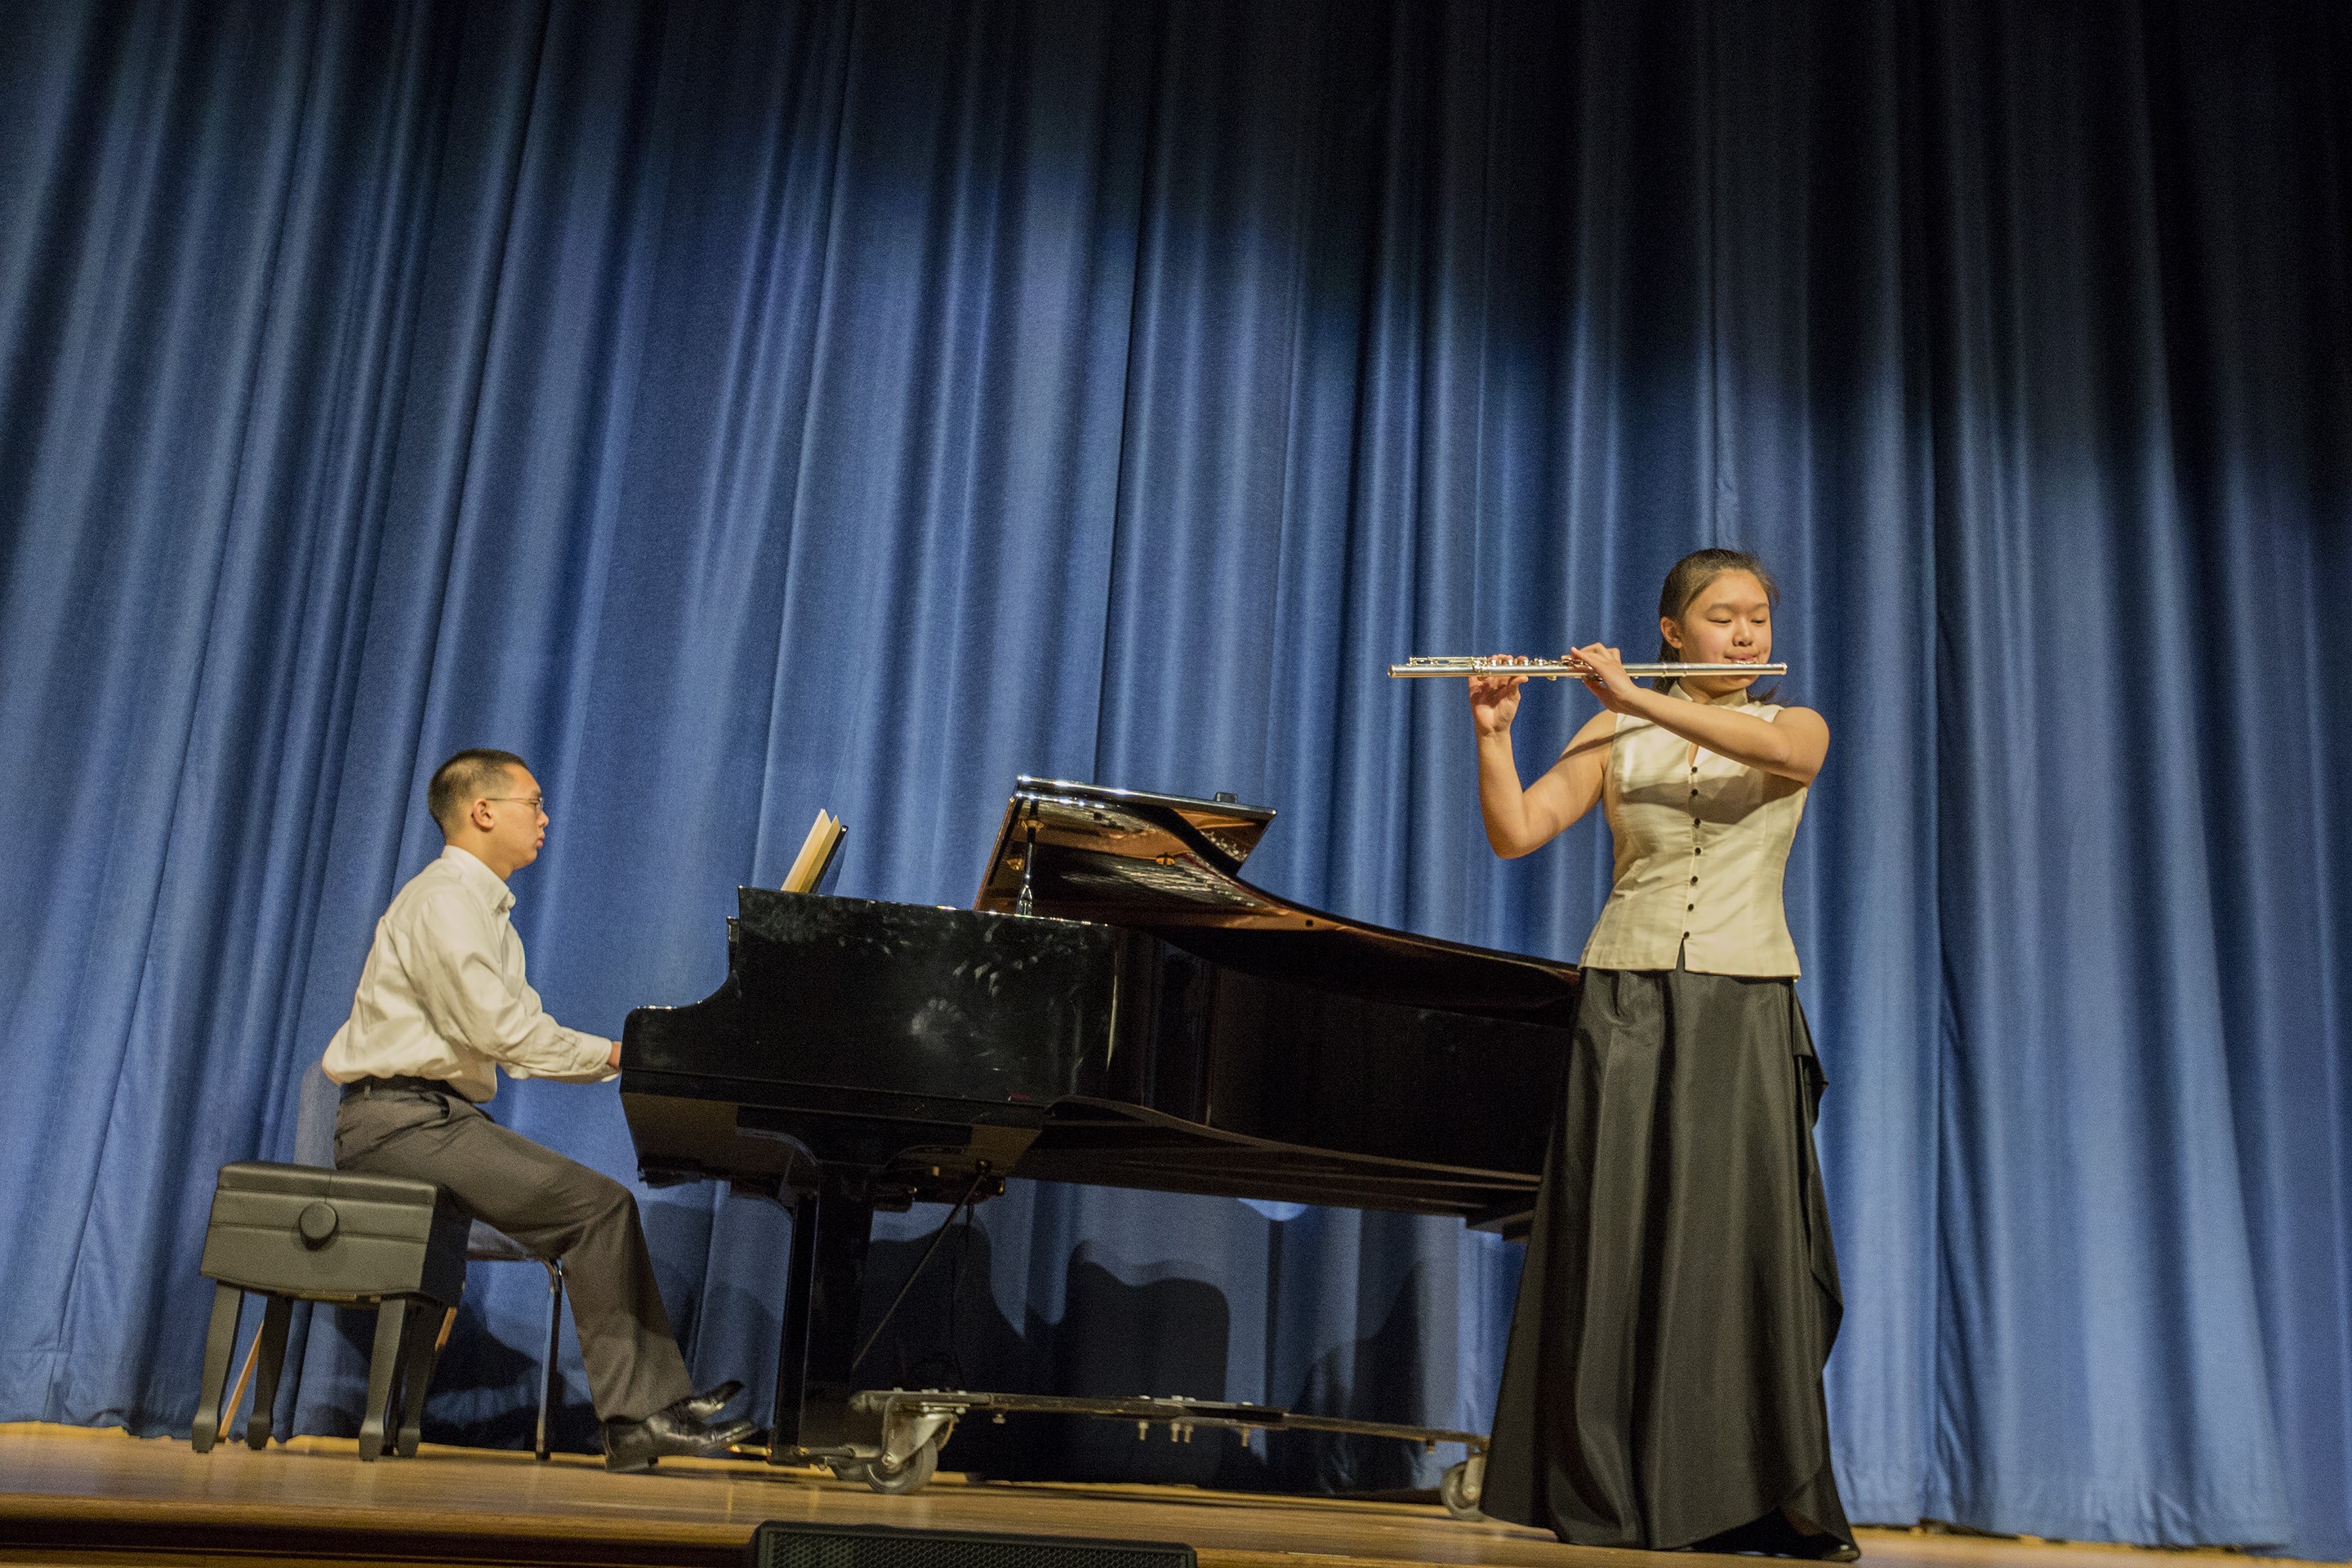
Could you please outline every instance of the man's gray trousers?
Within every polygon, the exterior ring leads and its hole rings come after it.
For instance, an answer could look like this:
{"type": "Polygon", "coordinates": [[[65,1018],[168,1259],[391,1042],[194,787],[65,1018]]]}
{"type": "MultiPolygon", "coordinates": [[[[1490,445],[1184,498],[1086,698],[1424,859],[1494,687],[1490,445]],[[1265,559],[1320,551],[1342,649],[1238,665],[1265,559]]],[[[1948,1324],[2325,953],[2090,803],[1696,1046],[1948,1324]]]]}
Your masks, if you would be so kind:
{"type": "Polygon", "coordinates": [[[461,1095],[422,1089],[377,1088],[341,1101],[335,1132],[337,1168],[419,1178],[436,1184],[477,1216],[541,1258],[562,1259],[591,1393],[600,1418],[637,1421],[695,1392],[660,1299],[634,1195],[611,1179],[501,1127],[461,1095]]]}

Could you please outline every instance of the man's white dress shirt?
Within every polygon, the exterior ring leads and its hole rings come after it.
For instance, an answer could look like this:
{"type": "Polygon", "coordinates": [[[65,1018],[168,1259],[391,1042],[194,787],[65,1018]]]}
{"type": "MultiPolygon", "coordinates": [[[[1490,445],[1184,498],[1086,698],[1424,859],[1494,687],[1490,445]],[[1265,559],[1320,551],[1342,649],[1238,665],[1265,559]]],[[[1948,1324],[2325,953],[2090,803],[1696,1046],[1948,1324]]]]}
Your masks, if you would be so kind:
{"type": "Polygon", "coordinates": [[[402,889],[379,921],[349,1018],[329,1043],[322,1064],[327,1076],[341,1084],[373,1077],[412,1076],[443,1080],[477,1104],[494,1098],[499,1066],[512,1077],[592,1082],[612,1078],[610,1041],[557,1025],[526,979],[524,950],[509,920],[515,899],[503,879],[468,851],[452,845],[402,889]]]}

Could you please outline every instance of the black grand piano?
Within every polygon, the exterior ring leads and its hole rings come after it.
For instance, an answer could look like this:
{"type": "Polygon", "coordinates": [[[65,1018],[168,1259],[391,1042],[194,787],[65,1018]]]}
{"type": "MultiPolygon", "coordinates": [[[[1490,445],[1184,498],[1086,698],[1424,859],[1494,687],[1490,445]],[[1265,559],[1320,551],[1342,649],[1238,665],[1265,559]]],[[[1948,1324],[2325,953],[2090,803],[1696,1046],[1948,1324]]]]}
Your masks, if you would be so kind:
{"type": "Polygon", "coordinates": [[[871,1215],[919,1200],[964,1203],[999,1193],[1007,1176],[1449,1215],[1507,1232],[1531,1210],[1578,987],[1572,967],[1381,929],[1305,908],[1251,887],[1238,872],[1275,814],[1267,808],[1021,777],[1012,797],[972,910],[743,889],[728,931],[729,976],[716,994],[692,1005],[635,1009],[624,1028],[622,1099],[645,1180],[656,1184],[715,1177],[777,1198],[795,1209],[770,1458],[776,1462],[855,1458],[854,1363],[871,1215]]]}

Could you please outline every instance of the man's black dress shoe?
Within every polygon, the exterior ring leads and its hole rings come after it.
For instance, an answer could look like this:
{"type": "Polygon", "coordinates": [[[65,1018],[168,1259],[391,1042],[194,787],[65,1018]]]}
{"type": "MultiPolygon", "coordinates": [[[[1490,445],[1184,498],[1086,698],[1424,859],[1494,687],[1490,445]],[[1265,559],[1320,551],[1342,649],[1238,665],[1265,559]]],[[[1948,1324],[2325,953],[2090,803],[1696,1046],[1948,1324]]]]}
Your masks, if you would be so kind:
{"type": "Polygon", "coordinates": [[[708,1391],[689,1396],[671,1407],[674,1411],[697,1421],[707,1423],[712,1421],[742,1393],[742,1384],[738,1381],[730,1380],[708,1391]]]}
{"type": "Polygon", "coordinates": [[[695,1402],[687,1399],[635,1422],[608,1421],[604,1426],[604,1442],[607,1471],[625,1473],[649,1470],[661,1457],[701,1455],[720,1452],[751,1435],[755,1424],[746,1418],[718,1424],[696,1417],[682,1408],[695,1402]]]}

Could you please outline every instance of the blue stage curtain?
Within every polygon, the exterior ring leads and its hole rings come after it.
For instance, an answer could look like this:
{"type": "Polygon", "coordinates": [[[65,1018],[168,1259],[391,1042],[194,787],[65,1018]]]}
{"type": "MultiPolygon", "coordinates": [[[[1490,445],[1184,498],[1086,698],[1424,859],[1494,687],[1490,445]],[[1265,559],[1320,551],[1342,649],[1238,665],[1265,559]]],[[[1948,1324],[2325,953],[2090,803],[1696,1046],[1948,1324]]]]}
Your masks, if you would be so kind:
{"type": "MultiPolygon", "coordinates": [[[[299,1079],[343,1014],[376,913],[436,846],[421,784],[459,745],[524,752],[553,797],[550,851],[518,880],[519,921],[556,1015],[590,1029],[715,986],[734,885],[776,880],[819,805],[848,818],[845,893],[963,903],[1013,774],[1025,770],[1278,806],[1253,877],[1308,902],[1444,937],[1573,958],[1605,884],[1598,826],[1507,866],[1484,849],[1460,693],[1381,678],[1405,654],[1648,639],[1656,580],[1686,548],[1738,542],[1779,564],[1789,698],[1822,708],[1838,737],[1790,871],[1807,1005],[1832,1081],[1820,1133],[1849,1300],[1830,1382],[1838,1463],[1856,1518],[2352,1557],[2351,720],[2335,630],[2352,555],[2352,13],[2328,3],[1472,4],[216,4],[50,2],[0,27],[0,1416],[185,1428],[207,1297],[194,1270],[215,1165],[292,1150],[299,1079]]],[[[1516,1254],[1441,1222],[1020,1184],[945,1249],[956,1274],[877,1350],[876,1379],[1217,1395],[1476,1426],[1491,1405],[1516,1254]]],[[[696,1187],[647,1195],[647,1226],[698,1373],[766,1377],[788,1220],[771,1206],[696,1187]]],[[[1026,1454],[968,1435],[982,1468],[1291,1484],[1426,1484],[1433,1468],[1366,1446],[1144,1446],[1071,1428],[1026,1454]]],[[[515,1440],[527,1426],[541,1290],[530,1269],[478,1269],[434,1415],[440,1434],[515,1440]]],[[[530,1085],[499,1097],[502,1117],[615,1175],[632,1163],[614,1090],[530,1085]]],[[[288,1416],[311,1430],[352,1423],[349,1328],[320,1313],[288,1416]]],[[[1590,700],[1545,687],[1521,721],[1522,765],[1539,767],[1590,700]]],[[[877,1289],[904,1274],[936,1209],[885,1222],[877,1289]]],[[[585,1435],[574,1351],[566,1430],[585,1435]]]]}

